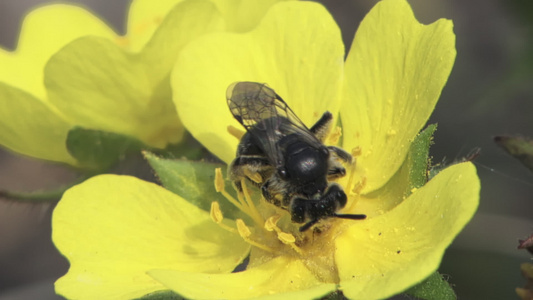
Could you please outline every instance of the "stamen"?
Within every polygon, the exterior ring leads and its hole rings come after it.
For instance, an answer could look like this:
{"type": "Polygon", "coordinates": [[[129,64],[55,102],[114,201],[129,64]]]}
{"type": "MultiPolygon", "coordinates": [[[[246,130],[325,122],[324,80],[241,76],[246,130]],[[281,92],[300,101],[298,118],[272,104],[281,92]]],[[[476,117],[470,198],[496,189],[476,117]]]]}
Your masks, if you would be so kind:
{"type": "Polygon", "coordinates": [[[241,237],[248,243],[263,250],[270,252],[275,252],[275,250],[267,246],[254,241],[250,239],[251,234],[252,234],[250,230],[247,225],[246,225],[242,219],[237,219],[236,221],[237,229],[241,237]]]}
{"type": "Polygon", "coordinates": [[[211,204],[210,215],[213,221],[217,224],[222,228],[228,231],[234,233],[238,233],[235,229],[230,227],[223,223],[222,222],[224,218],[218,202],[214,201],[211,204]]]}
{"type": "MultiPolygon", "coordinates": [[[[250,217],[260,226],[264,224],[264,220],[259,212],[252,199],[251,198],[244,179],[241,179],[241,185],[243,192],[244,196],[245,204],[249,209],[250,217]]],[[[242,204],[242,201],[240,198],[241,202],[242,204]]]]}
{"type": "Polygon", "coordinates": [[[290,246],[293,250],[299,254],[303,254],[302,250],[295,244],[296,240],[294,236],[294,235],[282,231],[277,225],[277,223],[281,217],[280,215],[275,215],[270,217],[266,220],[264,228],[268,231],[276,231],[278,239],[283,243],[290,246]]]}
{"type": "Polygon", "coordinates": [[[240,141],[241,140],[245,133],[245,132],[231,125],[230,124],[227,128],[228,133],[229,133],[240,141]]]}
{"type": "Polygon", "coordinates": [[[281,233],[278,233],[278,239],[284,243],[285,244],[294,244],[296,240],[295,241],[295,237],[292,234],[283,232],[279,232],[281,233]]]}
{"type": "Polygon", "coordinates": [[[339,140],[342,135],[342,129],[338,126],[336,126],[332,132],[330,134],[328,138],[328,144],[333,145],[337,145],[337,144],[339,140]]]}
{"type": "Polygon", "coordinates": [[[281,217],[279,214],[277,214],[268,218],[265,223],[264,226],[265,229],[270,232],[276,230],[277,232],[281,231],[277,225],[277,223],[281,217]]]}
{"type": "Polygon", "coordinates": [[[228,193],[225,190],[224,180],[222,175],[221,168],[216,168],[215,171],[215,187],[216,191],[222,194],[228,201],[234,205],[240,210],[248,214],[249,216],[249,212],[245,209],[247,208],[244,207],[228,193]]]}
{"type": "Polygon", "coordinates": [[[355,194],[360,194],[363,189],[366,185],[366,181],[367,179],[366,177],[362,177],[360,181],[355,184],[352,190],[352,192],[357,193],[355,194]]]}
{"type": "Polygon", "coordinates": [[[245,238],[245,239],[250,237],[251,236],[251,232],[248,226],[246,226],[246,225],[242,219],[237,219],[236,221],[237,229],[241,237],[245,238]]]}
{"type": "Polygon", "coordinates": [[[278,235],[278,239],[283,243],[290,246],[295,252],[301,255],[303,254],[303,252],[295,243],[296,240],[293,234],[283,232],[279,232],[278,235]]]}
{"type": "Polygon", "coordinates": [[[214,201],[211,203],[210,216],[215,223],[221,223],[223,219],[223,215],[221,209],[220,211],[220,206],[218,202],[214,201]]]}
{"type": "Polygon", "coordinates": [[[217,192],[220,192],[225,190],[225,186],[224,179],[222,175],[221,168],[216,168],[215,171],[215,188],[217,192]]]}

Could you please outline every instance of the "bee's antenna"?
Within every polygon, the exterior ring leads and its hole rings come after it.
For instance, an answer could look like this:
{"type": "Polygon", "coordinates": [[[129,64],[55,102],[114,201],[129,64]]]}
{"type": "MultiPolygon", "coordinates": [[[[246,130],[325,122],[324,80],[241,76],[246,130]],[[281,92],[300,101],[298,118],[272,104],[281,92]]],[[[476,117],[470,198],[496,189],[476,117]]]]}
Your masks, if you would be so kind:
{"type": "Polygon", "coordinates": [[[357,220],[361,220],[366,219],[366,215],[362,214],[333,214],[332,217],[340,218],[344,219],[357,220]]]}
{"type": "MultiPolygon", "coordinates": [[[[366,219],[366,215],[362,214],[334,214],[329,217],[334,217],[344,219],[357,220],[361,220],[366,219]]],[[[307,230],[315,224],[321,219],[318,218],[313,220],[312,220],[300,227],[298,231],[303,232],[307,230]]]]}
{"type": "Polygon", "coordinates": [[[300,232],[304,232],[305,231],[311,227],[319,221],[320,219],[317,218],[317,219],[312,220],[300,227],[299,230],[300,232]]]}

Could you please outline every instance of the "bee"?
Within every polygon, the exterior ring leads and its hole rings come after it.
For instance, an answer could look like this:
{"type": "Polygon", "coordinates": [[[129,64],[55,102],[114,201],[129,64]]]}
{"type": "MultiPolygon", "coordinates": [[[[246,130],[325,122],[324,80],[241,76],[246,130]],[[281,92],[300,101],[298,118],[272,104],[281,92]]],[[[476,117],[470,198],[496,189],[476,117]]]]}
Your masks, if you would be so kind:
{"type": "Polygon", "coordinates": [[[229,176],[238,191],[242,192],[241,179],[245,179],[260,189],[265,200],[289,212],[292,222],[305,224],[298,229],[302,232],[310,228],[322,219],[332,217],[350,219],[365,219],[366,215],[356,214],[337,214],[346,204],[348,198],[340,185],[331,181],[346,175],[346,170],[341,163],[353,163],[353,157],[343,149],[333,146],[325,146],[323,143],[328,133],[333,117],[327,110],[310,129],[302,122],[279,95],[265,84],[253,82],[236,82],[229,86],[227,92],[227,102],[232,115],[246,130],[238,146],[236,156],[229,168],[229,176]]]}

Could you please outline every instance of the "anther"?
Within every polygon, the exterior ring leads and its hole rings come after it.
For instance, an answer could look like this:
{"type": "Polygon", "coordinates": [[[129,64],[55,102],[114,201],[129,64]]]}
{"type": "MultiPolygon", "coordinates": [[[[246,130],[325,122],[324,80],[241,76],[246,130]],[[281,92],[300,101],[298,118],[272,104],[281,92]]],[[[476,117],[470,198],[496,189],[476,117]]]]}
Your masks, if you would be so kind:
{"type": "Polygon", "coordinates": [[[291,244],[296,242],[295,238],[292,234],[283,232],[279,232],[281,233],[278,233],[278,239],[285,244],[291,244]]]}
{"type": "Polygon", "coordinates": [[[249,238],[251,236],[251,232],[249,228],[244,222],[242,219],[237,219],[236,221],[237,229],[241,237],[242,237],[245,239],[249,238]]]}
{"type": "Polygon", "coordinates": [[[247,225],[246,225],[242,219],[237,219],[236,221],[237,229],[239,234],[243,239],[245,241],[253,246],[269,252],[275,252],[275,250],[267,246],[257,242],[253,241],[250,237],[252,235],[251,231],[247,225]]]}
{"type": "Polygon", "coordinates": [[[240,210],[248,214],[250,214],[249,213],[243,205],[236,200],[228,193],[225,190],[224,180],[222,175],[221,168],[216,168],[215,171],[215,178],[214,182],[216,191],[222,194],[226,199],[240,210]]]}
{"type": "Polygon", "coordinates": [[[237,233],[235,229],[236,228],[233,228],[228,226],[222,222],[224,218],[218,202],[214,201],[211,204],[210,215],[211,219],[222,228],[228,231],[233,233],[237,233]]]}
{"type": "Polygon", "coordinates": [[[240,141],[241,140],[245,133],[245,132],[231,125],[230,124],[227,128],[228,133],[229,133],[240,141]]]}
{"type": "Polygon", "coordinates": [[[270,217],[265,221],[264,228],[268,231],[277,231],[280,229],[277,227],[277,223],[281,217],[281,216],[277,214],[270,217]]]}
{"type": "Polygon", "coordinates": [[[304,252],[295,244],[296,240],[293,234],[282,232],[278,232],[278,239],[283,243],[289,246],[297,253],[301,255],[304,252]]]}
{"type": "Polygon", "coordinates": [[[224,177],[223,179],[221,168],[216,168],[215,171],[215,188],[217,192],[221,192],[225,190],[224,177]]]}
{"type": "Polygon", "coordinates": [[[218,224],[222,222],[223,218],[223,215],[221,209],[220,211],[220,206],[218,202],[214,201],[211,204],[210,215],[213,221],[218,224]]]}

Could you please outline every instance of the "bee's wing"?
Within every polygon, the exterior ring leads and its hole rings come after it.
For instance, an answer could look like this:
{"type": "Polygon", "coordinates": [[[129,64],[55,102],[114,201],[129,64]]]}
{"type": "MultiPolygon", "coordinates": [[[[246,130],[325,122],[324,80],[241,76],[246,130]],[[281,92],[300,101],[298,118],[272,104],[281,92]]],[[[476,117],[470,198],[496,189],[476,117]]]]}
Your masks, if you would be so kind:
{"type": "Polygon", "coordinates": [[[238,82],[229,86],[227,92],[227,99],[230,110],[233,115],[247,130],[258,142],[273,165],[277,167],[281,166],[284,160],[283,153],[278,146],[278,141],[285,136],[292,134],[297,134],[309,144],[318,147],[322,146],[320,142],[309,130],[288,106],[282,98],[271,89],[264,84],[253,82],[238,82]]]}

